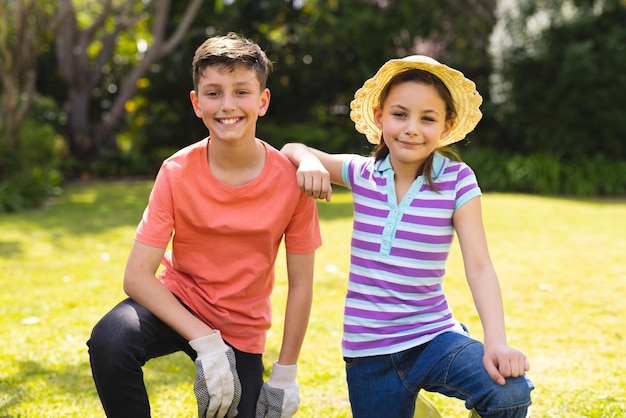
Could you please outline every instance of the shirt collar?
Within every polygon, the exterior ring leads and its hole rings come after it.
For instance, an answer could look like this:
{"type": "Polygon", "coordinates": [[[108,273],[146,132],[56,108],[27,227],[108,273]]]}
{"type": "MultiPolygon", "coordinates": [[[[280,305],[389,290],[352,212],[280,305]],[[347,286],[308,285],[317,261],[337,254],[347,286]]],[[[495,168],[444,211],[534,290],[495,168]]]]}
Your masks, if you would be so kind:
{"type": "MultiPolygon", "coordinates": [[[[433,163],[433,167],[432,176],[433,180],[434,180],[441,175],[446,161],[446,158],[439,153],[435,152],[433,163]]],[[[382,160],[376,161],[374,168],[378,171],[382,173],[388,170],[393,170],[390,160],[389,154],[382,160]]]]}

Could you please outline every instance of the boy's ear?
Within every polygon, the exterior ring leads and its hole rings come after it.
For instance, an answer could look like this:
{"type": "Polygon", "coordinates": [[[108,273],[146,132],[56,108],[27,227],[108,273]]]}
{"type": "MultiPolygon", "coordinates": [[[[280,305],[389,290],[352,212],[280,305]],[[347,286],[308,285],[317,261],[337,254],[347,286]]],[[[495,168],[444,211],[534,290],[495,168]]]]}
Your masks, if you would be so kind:
{"type": "Polygon", "coordinates": [[[197,117],[201,118],[202,116],[201,108],[199,106],[198,98],[196,93],[194,90],[190,91],[190,98],[194,112],[195,113],[197,117]]]}
{"type": "Polygon", "coordinates": [[[265,115],[266,114],[269,107],[270,100],[271,96],[270,89],[266,88],[261,92],[260,101],[259,111],[258,115],[261,117],[265,115]]]}

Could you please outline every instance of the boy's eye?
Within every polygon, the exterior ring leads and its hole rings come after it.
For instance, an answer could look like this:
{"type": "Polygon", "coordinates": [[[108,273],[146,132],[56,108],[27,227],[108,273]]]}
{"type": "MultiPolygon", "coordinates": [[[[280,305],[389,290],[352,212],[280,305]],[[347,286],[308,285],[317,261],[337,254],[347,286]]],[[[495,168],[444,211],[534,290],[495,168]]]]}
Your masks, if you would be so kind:
{"type": "Polygon", "coordinates": [[[246,90],[239,90],[235,93],[238,95],[246,95],[250,93],[246,90]]]}
{"type": "Polygon", "coordinates": [[[207,94],[206,95],[210,97],[214,97],[219,95],[221,93],[217,91],[209,91],[205,93],[207,94]]]}

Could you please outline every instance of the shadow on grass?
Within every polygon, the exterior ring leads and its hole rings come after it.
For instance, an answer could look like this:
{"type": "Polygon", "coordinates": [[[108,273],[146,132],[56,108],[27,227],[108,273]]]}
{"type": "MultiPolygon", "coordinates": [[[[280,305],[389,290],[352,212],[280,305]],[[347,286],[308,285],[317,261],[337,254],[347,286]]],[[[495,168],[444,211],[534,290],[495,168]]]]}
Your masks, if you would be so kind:
{"type": "MultiPolygon", "coordinates": [[[[0,418],[13,416],[8,413],[13,410],[21,404],[30,403],[37,403],[42,396],[49,400],[41,404],[51,406],[50,399],[56,399],[65,404],[100,404],[91,373],[90,365],[87,361],[74,365],[58,365],[54,367],[47,367],[37,361],[17,361],[17,371],[4,377],[0,382],[0,418]]],[[[148,361],[143,369],[146,374],[145,382],[149,387],[185,384],[192,384],[195,377],[193,362],[185,355],[181,353],[176,353],[171,355],[148,361]]]]}
{"type": "Polygon", "coordinates": [[[94,182],[76,183],[69,185],[57,203],[45,210],[24,215],[30,220],[37,223],[43,228],[76,235],[97,233],[112,228],[123,226],[136,226],[140,220],[146,205],[153,182],[152,180],[130,180],[128,181],[94,182]]]}
{"type": "Polygon", "coordinates": [[[17,255],[22,252],[22,247],[21,242],[15,241],[6,241],[4,242],[0,241],[0,257],[9,257],[17,255]]]}
{"type": "MultiPolygon", "coordinates": [[[[11,416],[6,414],[17,405],[25,403],[36,402],[41,397],[48,399],[63,397],[75,399],[77,403],[84,403],[87,396],[96,401],[97,397],[90,372],[90,366],[86,363],[69,366],[63,365],[53,368],[48,368],[35,361],[18,361],[17,365],[18,371],[2,379],[0,383],[0,392],[9,395],[0,397],[0,417],[11,416]]],[[[49,405],[48,400],[41,405],[49,405]]]]}

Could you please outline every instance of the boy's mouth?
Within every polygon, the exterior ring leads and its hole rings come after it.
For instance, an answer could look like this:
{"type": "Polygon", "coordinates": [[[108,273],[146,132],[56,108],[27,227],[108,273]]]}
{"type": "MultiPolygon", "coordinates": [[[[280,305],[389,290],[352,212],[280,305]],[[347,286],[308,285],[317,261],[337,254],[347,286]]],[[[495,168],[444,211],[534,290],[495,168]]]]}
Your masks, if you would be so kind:
{"type": "Polygon", "coordinates": [[[240,118],[229,118],[225,119],[219,119],[219,122],[225,125],[231,125],[236,123],[242,119],[240,118]]]}

